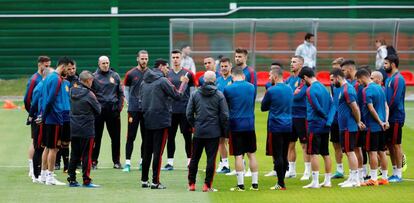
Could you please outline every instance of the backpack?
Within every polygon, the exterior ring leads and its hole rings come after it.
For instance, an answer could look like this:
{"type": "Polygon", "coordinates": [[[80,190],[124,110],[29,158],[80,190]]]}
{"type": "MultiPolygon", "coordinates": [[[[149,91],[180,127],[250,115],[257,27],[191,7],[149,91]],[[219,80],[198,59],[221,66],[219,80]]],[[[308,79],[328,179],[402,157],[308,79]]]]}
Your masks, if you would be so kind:
{"type": "Polygon", "coordinates": [[[387,56],[392,55],[397,55],[397,51],[395,49],[392,45],[387,45],[386,48],[387,52],[387,56]]]}

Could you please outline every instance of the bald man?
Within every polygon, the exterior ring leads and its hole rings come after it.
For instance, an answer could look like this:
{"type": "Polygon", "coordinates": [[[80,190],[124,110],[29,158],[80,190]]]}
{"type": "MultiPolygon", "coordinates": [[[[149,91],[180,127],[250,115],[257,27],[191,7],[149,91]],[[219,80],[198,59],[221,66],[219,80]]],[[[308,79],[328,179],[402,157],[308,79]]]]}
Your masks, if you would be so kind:
{"type": "Polygon", "coordinates": [[[204,192],[213,192],[218,191],[211,187],[215,171],[215,161],[218,149],[219,142],[222,130],[226,128],[229,116],[228,108],[226,100],[224,97],[222,92],[218,91],[216,85],[215,87],[216,75],[214,71],[207,71],[204,75],[204,84],[197,90],[191,96],[186,109],[186,116],[191,126],[195,128],[195,131],[193,141],[193,147],[191,159],[189,166],[189,173],[188,177],[189,185],[189,191],[195,191],[196,176],[198,169],[198,164],[204,148],[205,149],[207,156],[206,176],[202,190],[204,192]]]}
{"type": "Polygon", "coordinates": [[[117,169],[121,169],[122,167],[120,163],[120,134],[121,126],[120,113],[123,107],[124,96],[120,76],[110,66],[110,62],[108,56],[100,56],[98,62],[99,67],[94,74],[94,78],[92,86],[92,90],[95,94],[101,106],[101,114],[95,118],[95,143],[92,156],[92,169],[97,169],[97,166],[104,126],[105,122],[111,140],[112,154],[113,168],[117,169]]]}
{"type": "Polygon", "coordinates": [[[383,76],[381,72],[377,71],[373,71],[371,74],[371,80],[377,84],[381,86],[382,86],[383,82],[383,76]]]}

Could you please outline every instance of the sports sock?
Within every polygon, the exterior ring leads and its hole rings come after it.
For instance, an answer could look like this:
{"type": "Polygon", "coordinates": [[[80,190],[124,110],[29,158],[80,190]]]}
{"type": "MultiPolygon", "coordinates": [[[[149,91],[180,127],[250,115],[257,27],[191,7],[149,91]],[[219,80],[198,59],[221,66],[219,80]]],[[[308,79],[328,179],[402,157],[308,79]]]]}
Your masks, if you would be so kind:
{"type": "Polygon", "coordinates": [[[367,176],[367,171],[368,171],[367,167],[368,167],[367,164],[363,165],[362,169],[363,169],[362,173],[363,171],[363,177],[367,176]]]}
{"type": "Polygon", "coordinates": [[[252,184],[258,184],[258,172],[252,172],[252,184]]]}
{"type": "Polygon", "coordinates": [[[343,164],[342,163],[338,163],[337,166],[336,171],[343,174],[344,172],[343,164]]]}
{"type": "Polygon", "coordinates": [[[396,171],[396,176],[400,178],[402,178],[402,168],[397,168],[396,171]]]}
{"type": "Polygon", "coordinates": [[[382,175],[382,179],[386,180],[387,178],[388,180],[388,170],[381,170],[382,175]]]}
{"type": "Polygon", "coordinates": [[[126,166],[127,165],[131,165],[131,161],[128,159],[126,160],[125,161],[126,166]]]}
{"type": "Polygon", "coordinates": [[[296,173],[296,162],[289,162],[289,173],[296,173]]]}
{"type": "Polygon", "coordinates": [[[142,157],[139,161],[139,165],[143,164],[142,163],[142,157]]]}
{"type": "Polygon", "coordinates": [[[397,167],[398,166],[394,165],[392,167],[393,171],[392,169],[392,175],[395,176],[396,175],[396,171],[397,167]]]}
{"type": "Polygon", "coordinates": [[[222,158],[222,162],[221,160],[222,166],[224,166],[228,168],[229,168],[229,165],[228,158],[222,158]]]}
{"type": "Polygon", "coordinates": [[[29,167],[29,171],[32,175],[33,173],[33,160],[31,159],[28,160],[29,167]]]}
{"type": "Polygon", "coordinates": [[[363,177],[363,168],[358,168],[358,177],[360,180],[363,179],[364,175],[363,177]]]}
{"type": "Polygon", "coordinates": [[[350,179],[348,180],[355,181],[359,181],[358,172],[358,170],[351,170],[350,173],[350,179]]]}
{"type": "Polygon", "coordinates": [[[189,166],[191,159],[192,158],[188,158],[187,161],[187,166],[189,166]]]}
{"type": "Polygon", "coordinates": [[[236,171],[236,173],[238,185],[244,185],[244,172],[242,171],[236,171]]]}
{"type": "Polygon", "coordinates": [[[315,184],[319,184],[319,171],[312,171],[312,183],[315,184]]]}
{"type": "Polygon", "coordinates": [[[310,174],[311,168],[311,162],[305,162],[304,165],[305,165],[305,169],[304,174],[310,174]]]}
{"type": "Polygon", "coordinates": [[[173,166],[174,162],[174,158],[168,158],[167,161],[168,164],[172,166],[173,166]]]}
{"type": "Polygon", "coordinates": [[[377,181],[378,179],[377,174],[378,170],[376,169],[371,169],[370,171],[370,175],[372,180],[377,181]]]}
{"type": "Polygon", "coordinates": [[[331,183],[331,173],[325,173],[325,178],[324,182],[325,184],[330,183],[331,183]]]}

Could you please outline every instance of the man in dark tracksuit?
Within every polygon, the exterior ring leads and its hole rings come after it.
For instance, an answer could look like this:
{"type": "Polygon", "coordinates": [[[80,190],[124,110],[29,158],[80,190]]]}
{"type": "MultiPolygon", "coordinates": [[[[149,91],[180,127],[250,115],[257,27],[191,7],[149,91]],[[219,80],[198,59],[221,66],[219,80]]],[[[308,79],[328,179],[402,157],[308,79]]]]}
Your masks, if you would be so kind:
{"type": "Polygon", "coordinates": [[[228,106],[223,94],[219,91],[215,85],[216,76],[213,71],[207,71],[204,75],[204,84],[195,92],[191,96],[186,111],[186,116],[191,126],[195,126],[195,133],[194,133],[192,154],[189,169],[188,179],[189,183],[189,191],[195,191],[195,185],[198,168],[198,164],[204,148],[205,148],[207,156],[206,176],[202,190],[204,192],[214,192],[218,190],[212,188],[212,184],[215,170],[215,162],[221,133],[227,126],[229,115],[228,106]]]}
{"type": "Polygon", "coordinates": [[[143,79],[143,77],[148,68],[147,69],[148,59],[148,52],[144,50],[140,50],[137,57],[138,66],[134,67],[126,73],[124,81],[124,92],[126,99],[128,107],[128,122],[127,139],[125,149],[125,165],[123,171],[125,172],[129,172],[131,167],[131,157],[133,150],[138,128],[140,124],[141,144],[141,151],[139,165],[140,170],[142,166],[143,148],[142,139],[145,133],[145,128],[142,109],[139,100],[139,92],[143,79]]]}
{"type": "Polygon", "coordinates": [[[165,77],[169,70],[167,61],[159,58],[155,63],[153,70],[148,70],[144,75],[144,81],[141,86],[140,91],[140,100],[142,103],[142,109],[144,113],[144,118],[146,130],[145,136],[143,140],[145,152],[144,153],[142,167],[142,175],[141,179],[143,188],[149,188],[148,175],[152,156],[154,160],[152,163],[153,176],[152,180],[151,189],[165,189],[166,187],[161,184],[159,179],[162,156],[168,134],[168,129],[171,125],[171,98],[176,100],[180,99],[183,94],[183,90],[187,87],[188,78],[184,77],[178,92],[172,83],[165,77]]]}
{"type": "Polygon", "coordinates": [[[106,122],[107,129],[111,139],[112,159],[115,169],[121,169],[122,167],[120,163],[120,136],[121,126],[120,113],[123,107],[124,96],[121,81],[119,76],[109,65],[109,58],[105,56],[101,56],[99,59],[99,69],[94,74],[94,80],[92,86],[92,88],[102,108],[101,114],[95,118],[95,143],[92,158],[92,169],[97,169],[97,165],[99,156],[104,125],[106,122]]]}
{"type": "Polygon", "coordinates": [[[185,115],[186,111],[186,107],[188,103],[190,97],[190,93],[194,87],[194,74],[189,70],[181,67],[181,62],[182,56],[180,50],[173,50],[171,54],[172,67],[168,74],[168,78],[174,86],[178,89],[181,84],[183,76],[189,78],[189,81],[187,87],[184,91],[183,96],[181,99],[173,101],[172,106],[172,122],[169,131],[167,146],[167,163],[163,169],[164,170],[173,170],[174,157],[175,149],[175,139],[178,128],[180,125],[180,130],[184,137],[185,145],[185,149],[188,161],[186,166],[188,166],[191,155],[191,139],[192,129],[187,120],[185,115]]]}
{"type": "Polygon", "coordinates": [[[71,142],[71,154],[68,172],[69,177],[67,178],[70,187],[77,187],[81,185],[76,180],[76,168],[78,162],[82,161],[83,182],[83,186],[88,187],[99,187],[92,183],[90,178],[91,160],[92,153],[94,142],[94,125],[95,115],[99,115],[101,111],[101,107],[96,97],[93,93],[90,88],[94,79],[92,74],[88,71],[83,71],[80,75],[81,82],[70,90],[71,105],[70,122],[71,142]]]}

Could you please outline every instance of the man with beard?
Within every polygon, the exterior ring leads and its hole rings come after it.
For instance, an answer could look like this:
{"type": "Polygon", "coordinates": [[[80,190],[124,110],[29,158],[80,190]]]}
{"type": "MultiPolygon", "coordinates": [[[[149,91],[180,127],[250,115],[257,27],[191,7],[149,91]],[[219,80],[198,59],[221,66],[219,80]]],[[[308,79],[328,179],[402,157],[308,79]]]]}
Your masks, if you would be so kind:
{"type": "Polygon", "coordinates": [[[38,124],[43,123],[45,133],[44,140],[45,149],[42,158],[42,162],[41,181],[45,180],[46,185],[66,185],[58,180],[54,177],[54,170],[56,158],[56,154],[61,144],[62,127],[64,120],[64,112],[69,103],[69,91],[68,86],[64,85],[63,82],[62,75],[66,75],[68,67],[74,65],[73,60],[64,56],[63,58],[59,59],[56,71],[50,74],[45,78],[42,91],[42,105],[41,112],[36,119],[38,124]]]}
{"type": "MultiPolygon", "coordinates": [[[[356,71],[357,73],[356,65],[355,61],[351,60],[345,60],[341,65],[341,69],[343,72],[345,77],[349,83],[353,86],[357,93],[357,103],[360,109],[363,104],[363,98],[362,93],[363,89],[363,85],[359,84],[355,77],[356,71]]],[[[365,136],[366,130],[364,129],[359,129],[357,134],[356,137],[356,141],[355,150],[354,150],[358,160],[358,173],[360,180],[360,182],[363,182],[365,177],[366,167],[364,167],[364,158],[362,150],[363,143],[363,139],[365,136]]],[[[364,118],[362,114],[361,116],[361,120],[364,121],[364,118]]]]}
{"type": "Polygon", "coordinates": [[[97,169],[98,159],[100,151],[102,136],[105,122],[111,141],[113,168],[118,169],[122,169],[120,162],[120,135],[121,127],[120,112],[122,112],[124,96],[120,77],[110,66],[110,62],[108,56],[100,56],[98,62],[99,67],[94,74],[94,79],[92,89],[101,105],[101,114],[95,118],[95,143],[92,158],[92,169],[97,169]]]}
{"type": "Polygon", "coordinates": [[[331,97],[325,86],[316,79],[314,71],[308,67],[303,67],[298,76],[305,81],[308,87],[306,91],[307,107],[306,106],[307,112],[308,128],[307,130],[309,135],[307,147],[307,152],[311,157],[312,181],[311,183],[302,188],[310,188],[331,187],[331,162],[329,154],[329,134],[330,124],[332,123],[331,114],[333,119],[334,110],[331,97]],[[323,157],[325,168],[325,181],[319,186],[319,163],[318,154],[323,157]]]}
{"type": "Polygon", "coordinates": [[[346,155],[349,163],[350,172],[349,179],[339,184],[342,188],[352,187],[360,187],[360,181],[358,175],[358,164],[356,156],[354,151],[356,142],[356,135],[358,131],[358,127],[363,129],[364,125],[361,120],[361,116],[360,111],[357,104],[357,99],[356,92],[353,86],[346,81],[345,76],[341,69],[333,69],[330,74],[331,85],[333,85],[337,90],[334,95],[336,97],[337,104],[335,105],[337,109],[338,119],[337,117],[339,136],[340,136],[339,140],[343,151],[346,155]]]}
{"type": "Polygon", "coordinates": [[[292,109],[292,132],[289,138],[289,148],[288,155],[289,167],[285,178],[292,178],[296,177],[296,151],[295,142],[299,139],[302,148],[303,156],[305,167],[304,173],[300,180],[309,180],[311,171],[311,167],[310,156],[306,152],[307,143],[306,116],[306,90],[308,87],[304,81],[298,76],[303,67],[304,59],[300,56],[293,56],[291,59],[291,76],[286,80],[286,84],[290,86],[294,94],[293,104],[292,109]]]}
{"type": "MultiPolygon", "coordinates": [[[[214,58],[210,56],[204,58],[204,66],[206,71],[212,71],[216,74],[216,78],[218,78],[220,75],[220,73],[216,71],[216,68],[214,58]]],[[[203,85],[205,81],[204,79],[204,75],[200,77],[198,83],[199,81],[199,86],[201,86],[203,85]]]]}
{"type": "MultiPolygon", "coordinates": [[[[32,75],[28,81],[26,88],[26,92],[24,96],[24,105],[27,112],[30,113],[31,104],[32,100],[32,95],[36,86],[42,79],[43,72],[46,68],[50,67],[51,61],[49,57],[47,56],[39,56],[37,62],[37,72],[32,75]]],[[[29,177],[33,178],[33,157],[35,149],[34,148],[33,143],[33,139],[34,135],[38,133],[39,129],[37,124],[33,121],[35,118],[29,116],[27,120],[27,125],[31,125],[31,136],[32,142],[30,142],[28,153],[29,173],[29,177]]]]}
{"type": "Polygon", "coordinates": [[[171,113],[172,103],[171,98],[178,101],[183,95],[189,80],[186,76],[182,77],[182,81],[178,89],[165,77],[169,73],[169,69],[167,61],[163,59],[156,59],[153,70],[148,70],[144,75],[144,80],[141,85],[139,99],[142,103],[142,110],[144,113],[144,119],[146,131],[145,136],[143,139],[144,148],[141,183],[143,188],[160,189],[166,189],[166,187],[160,183],[160,169],[162,161],[162,156],[168,135],[168,129],[171,125],[172,120],[171,113]],[[152,158],[152,183],[150,186],[148,177],[151,160],[152,158]]]}
{"type": "Polygon", "coordinates": [[[147,69],[149,59],[147,50],[141,50],[138,52],[137,59],[138,65],[127,72],[125,76],[124,83],[124,92],[128,107],[128,124],[127,139],[125,148],[126,158],[125,165],[123,171],[128,172],[130,171],[131,163],[131,156],[133,151],[134,143],[139,125],[140,123],[141,145],[141,151],[139,164],[139,169],[141,169],[142,163],[143,151],[144,151],[142,142],[145,132],[145,127],[143,118],[143,114],[140,101],[139,100],[139,92],[143,79],[143,77],[148,68],[147,69]]]}
{"type": "Polygon", "coordinates": [[[399,59],[397,55],[388,55],[384,61],[384,65],[385,71],[391,76],[386,79],[385,86],[385,93],[388,105],[389,105],[389,118],[388,120],[390,127],[386,132],[387,142],[387,146],[389,150],[393,168],[393,175],[388,178],[389,182],[402,182],[402,159],[403,155],[402,150],[402,128],[404,124],[405,120],[405,109],[404,105],[405,97],[406,85],[405,81],[403,77],[398,70],[399,63],[399,59]]]}

